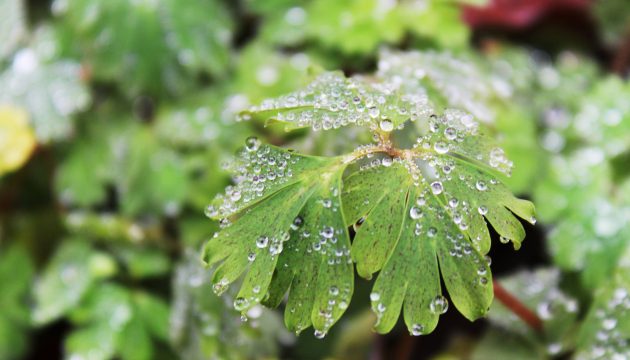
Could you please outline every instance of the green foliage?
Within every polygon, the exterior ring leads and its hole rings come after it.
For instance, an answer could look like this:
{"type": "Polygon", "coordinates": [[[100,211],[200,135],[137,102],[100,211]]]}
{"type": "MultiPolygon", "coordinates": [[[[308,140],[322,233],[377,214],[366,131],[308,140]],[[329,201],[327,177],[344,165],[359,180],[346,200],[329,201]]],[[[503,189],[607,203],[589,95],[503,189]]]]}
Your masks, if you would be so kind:
{"type": "Polygon", "coordinates": [[[164,91],[164,83],[168,93],[178,94],[188,87],[188,74],[197,75],[203,73],[219,76],[226,69],[230,59],[229,43],[232,35],[232,20],[221,2],[213,0],[189,2],[183,7],[177,0],[132,2],[123,0],[100,2],[81,0],[59,0],[54,3],[53,10],[59,21],[58,32],[65,53],[72,55],[83,54],[85,62],[97,80],[118,83],[126,94],[135,95],[146,92],[156,94],[164,91]],[[207,14],[213,15],[209,20],[207,14]]]}
{"type": "Polygon", "coordinates": [[[471,321],[484,315],[492,299],[491,275],[484,256],[490,248],[490,238],[484,217],[504,239],[519,248],[525,234],[521,225],[508,210],[534,223],[532,203],[516,199],[492,174],[496,172],[509,174],[512,165],[501,149],[490,145],[479,133],[478,125],[469,114],[448,110],[441,116],[429,115],[432,111],[426,98],[396,90],[390,83],[361,78],[348,79],[337,73],[324,73],[302,90],[271,100],[244,113],[242,118],[261,117],[284,122],[287,129],[307,127],[326,130],[352,124],[367,126],[381,139],[376,145],[366,145],[347,155],[328,158],[307,156],[261,144],[257,138],[249,138],[232,168],[237,184],[229,187],[207,209],[208,216],[222,220],[223,230],[205,245],[204,258],[208,264],[220,263],[213,276],[214,289],[220,293],[247,271],[233,306],[243,312],[261,301],[276,306],[290,287],[285,319],[288,329],[299,332],[312,324],[322,338],[348,307],[353,288],[352,261],[356,262],[358,274],[369,279],[375,271],[382,270],[370,296],[377,318],[376,331],[387,332],[394,326],[404,301],[404,317],[409,331],[415,335],[432,332],[448,304],[440,289],[440,271],[454,304],[471,321]],[[388,139],[393,128],[402,129],[408,118],[426,132],[411,149],[396,150],[388,139]],[[361,221],[351,247],[347,227],[361,221]]]}
{"type": "Polygon", "coordinates": [[[479,338],[452,331],[443,320],[442,340],[415,346],[411,358],[448,342],[449,355],[479,359],[628,358],[628,261],[630,210],[630,117],[628,80],[606,74],[609,59],[623,62],[622,42],[628,25],[626,0],[606,0],[592,5],[602,38],[595,56],[567,52],[562,33],[535,27],[556,56],[503,43],[501,30],[473,29],[463,22],[462,5],[483,5],[483,0],[376,1],[289,0],[109,1],[63,0],[50,1],[0,0],[0,296],[0,359],[48,357],[49,341],[67,358],[124,359],[233,359],[402,357],[405,328],[414,335],[431,333],[449,306],[470,319],[484,317],[489,324],[479,338]],[[543,331],[533,331],[507,307],[491,299],[495,280],[543,320],[543,331]],[[531,269],[497,279],[497,272],[518,267],[490,252],[491,236],[525,249],[519,260],[531,269]],[[542,226],[526,228],[529,241],[518,217],[533,224],[532,205],[511,195],[534,199],[542,226]],[[312,325],[322,340],[292,335],[312,325]],[[384,346],[375,332],[389,334],[384,346]],[[203,209],[217,221],[204,219],[203,209]]]}

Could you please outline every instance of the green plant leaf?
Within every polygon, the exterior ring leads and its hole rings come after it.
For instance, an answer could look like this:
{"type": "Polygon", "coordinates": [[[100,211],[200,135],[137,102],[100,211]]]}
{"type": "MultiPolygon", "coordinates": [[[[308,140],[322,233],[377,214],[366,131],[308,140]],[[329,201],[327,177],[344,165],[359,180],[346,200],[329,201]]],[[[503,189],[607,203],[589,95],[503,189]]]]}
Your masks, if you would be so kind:
{"type": "MultiPolygon", "coordinates": [[[[45,324],[55,320],[64,315],[71,309],[77,306],[97,279],[112,275],[111,267],[107,265],[107,271],[103,272],[101,265],[104,259],[108,259],[107,255],[94,251],[87,242],[77,239],[65,241],[57,251],[34,286],[35,309],[32,314],[33,320],[36,324],[45,324]]],[[[105,260],[108,264],[112,264],[112,260],[105,260]]]]}
{"type": "Polygon", "coordinates": [[[352,265],[349,255],[349,237],[340,206],[341,176],[345,167],[340,158],[320,158],[301,155],[267,145],[259,145],[250,141],[246,150],[242,151],[235,166],[240,183],[227,189],[225,195],[219,195],[207,213],[216,218],[234,217],[234,223],[227,226],[205,245],[204,258],[208,264],[222,262],[213,275],[214,289],[220,292],[248,270],[235,301],[235,308],[244,312],[264,299],[269,291],[268,303],[277,304],[290,287],[285,319],[288,329],[299,332],[312,324],[323,335],[347,308],[353,291],[352,265]]]}
{"type": "Polygon", "coordinates": [[[627,344],[630,333],[630,247],[626,247],[611,277],[596,290],[593,303],[587,314],[578,336],[576,359],[622,359],[630,356],[630,349],[627,344]]]}
{"type": "Polygon", "coordinates": [[[371,298],[373,309],[379,318],[375,330],[386,333],[394,326],[403,305],[405,321],[411,333],[416,335],[431,332],[435,327],[445,301],[440,288],[440,272],[454,304],[463,315],[472,320],[485,315],[492,299],[491,273],[484,257],[490,246],[490,238],[484,217],[503,238],[512,240],[517,249],[525,235],[523,228],[510,211],[533,222],[533,205],[527,201],[516,199],[493,175],[493,167],[508,171],[511,166],[499,150],[482,151],[486,146],[462,113],[450,112],[443,117],[432,120],[430,124],[431,132],[418,140],[418,145],[400,159],[386,158],[351,175],[345,180],[343,200],[346,217],[351,223],[363,219],[353,243],[352,252],[359,275],[369,278],[376,271],[381,271],[375,284],[371,298]]]}
{"type": "Polygon", "coordinates": [[[222,3],[214,0],[199,1],[183,6],[177,0],[169,0],[157,2],[131,2],[124,0],[116,0],[100,3],[82,0],[57,1],[52,11],[59,18],[56,23],[65,52],[78,58],[90,68],[95,79],[103,81],[116,81],[125,93],[134,96],[146,92],[159,95],[165,92],[177,94],[189,87],[194,80],[194,76],[203,73],[220,76],[229,65],[230,53],[228,46],[232,35],[232,20],[222,3]]]}
{"type": "Polygon", "coordinates": [[[10,67],[0,74],[0,83],[4,89],[0,94],[0,103],[11,104],[25,108],[29,112],[31,122],[38,140],[43,143],[66,138],[72,134],[73,126],[71,115],[86,108],[90,102],[90,95],[85,85],[81,82],[80,75],[81,70],[79,64],[71,61],[62,60],[49,63],[45,63],[34,49],[25,48],[16,53],[10,67]]]}
{"type": "Polygon", "coordinates": [[[309,127],[315,130],[328,130],[350,125],[358,125],[385,132],[390,132],[408,120],[415,120],[428,117],[432,112],[426,97],[419,94],[408,95],[397,91],[395,84],[384,82],[378,82],[365,78],[346,78],[341,72],[327,72],[320,75],[304,89],[273,99],[264,100],[261,104],[241,113],[241,119],[259,118],[284,122],[286,130],[309,127]]]}

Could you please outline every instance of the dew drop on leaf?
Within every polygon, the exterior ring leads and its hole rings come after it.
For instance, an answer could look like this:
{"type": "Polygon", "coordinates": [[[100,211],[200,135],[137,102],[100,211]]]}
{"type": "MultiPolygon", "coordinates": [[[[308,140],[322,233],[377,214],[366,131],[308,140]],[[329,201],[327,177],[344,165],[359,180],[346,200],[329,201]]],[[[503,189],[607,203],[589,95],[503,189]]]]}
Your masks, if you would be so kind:
{"type": "Polygon", "coordinates": [[[420,208],[413,206],[410,210],[409,212],[411,219],[417,220],[418,219],[422,216],[422,211],[420,208]]]}
{"type": "Polygon", "coordinates": [[[386,132],[390,132],[393,130],[394,126],[392,121],[388,119],[384,119],[380,121],[379,126],[381,130],[386,132]]]}
{"type": "Polygon", "coordinates": [[[430,187],[434,195],[438,195],[442,193],[443,191],[443,186],[441,182],[437,181],[431,183],[430,187]]]}
{"type": "Polygon", "coordinates": [[[445,313],[448,309],[448,300],[443,296],[442,295],[438,295],[431,301],[430,306],[430,310],[432,313],[440,315],[445,313]]]}
{"type": "Polygon", "coordinates": [[[260,140],[256,137],[254,136],[250,136],[245,140],[246,149],[251,152],[258,150],[261,144],[260,140]]]}

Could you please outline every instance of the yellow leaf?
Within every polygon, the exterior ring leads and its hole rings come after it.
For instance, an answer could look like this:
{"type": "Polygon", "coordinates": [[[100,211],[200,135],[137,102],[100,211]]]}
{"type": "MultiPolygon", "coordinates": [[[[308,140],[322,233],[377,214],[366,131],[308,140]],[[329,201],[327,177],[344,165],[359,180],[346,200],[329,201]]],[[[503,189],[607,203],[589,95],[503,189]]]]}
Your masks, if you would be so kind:
{"type": "Polygon", "coordinates": [[[20,168],[28,159],[35,147],[36,143],[35,137],[28,120],[28,115],[24,109],[17,107],[6,105],[0,105],[0,175],[20,168]]]}

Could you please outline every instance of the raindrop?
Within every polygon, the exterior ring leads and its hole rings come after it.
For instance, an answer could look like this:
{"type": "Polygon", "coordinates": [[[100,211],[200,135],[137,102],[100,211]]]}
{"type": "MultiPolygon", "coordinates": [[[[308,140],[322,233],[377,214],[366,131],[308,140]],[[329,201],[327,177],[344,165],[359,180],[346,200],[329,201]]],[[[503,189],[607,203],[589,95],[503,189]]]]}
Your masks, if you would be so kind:
{"type": "Polygon", "coordinates": [[[502,236],[500,236],[500,241],[502,244],[506,244],[511,241],[510,240],[510,239],[506,237],[502,236]]]}
{"type": "Polygon", "coordinates": [[[422,217],[422,210],[419,208],[414,206],[410,209],[409,213],[411,218],[415,220],[420,219],[418,218],[422,217]]]}
{"type": "Polygon", "coordinates": [[[297,216],[291,225],[291,229],[295,231],[296,230],[297,230],[303,225],[304,221],[302,217],[298,216],[297,216]]]}
{"type": "Polygon", "coordinates": [[[324,331],[319,330],[315,330],[314,332],[314,336],[318,339],[323,339],[326,335],[327,333],[324,331]]]}
{"type": "Polygon", "coordinates": [[[433,193],[433,194],[438,195],[442,193],[443,191],[443,186],[441,182],[437,181],[436,181],[432,183],[431,184],[430,186],[433,193]]]}
{"type": "Polygon", "coordinates": [[[448,152],[449,151],[449,147],[447,143],[443,142],[440,141],[440,142],[435,143],[434,146],[435,151],[439,154],[444,154],[448,152]]]}
{"type": "Polygon", "coordinates": [[[487,190],[487,186],[485,182],[480,180],[476,182],[476,187],[479,191],[483,191],[487,190]]]}
{"type": "Polygon", "coordinates": [[[422,335],[424,331],[424,327],[422,325],[418,324],[413,324],[411,330],[411,334],[414,336],[418,336],[422,335]]]}
{"type": "Polygon", "coordinates": [[[457,130],[452,127],[447,127],[444,132],[444,136],[449,140],[453,140],[455,139],[457,135],[457,130]]]}
{"type": "Polygon", "coordinates": [[[384,157],[381,162],[383,166],[388,167],[390,167],[392,165],[393,161],[394,160],[390,157],[384,157]]]}
{"type": "Polygon", "coordinates": [[[391,120],[387,119],[384,119],[380,121],[379,126],[381,130],[387,132],[391,132],[393,129],[394,128],[393,123],[391,120]]]}
{"type": "Polygon", "coordinates": [[[260,140],[256,137],[254,136],[250,136],[245,140],[246,149],[251,152],[258,150],[261,144],[260,140]]]}
{"type": "Polygon", "coordinates": [[[234,306],[235,310],[240,311],[241,311],[245,309],[249,306],[249,301],[246,299],[242,297],[239,297],[234,300],[234,306]]]}
{"type": "Polygon", "coordinates": [[[370,300],[372,301],[376,301],[380,300],[380,294],[376,292],[372,292],[370,295],[370,300]]]}
{"type": "Polygon", "coordinates": [[[445,313],[448,309],[448,300],[443,296],[442,295],[438,295],[431,301],[430,306],[430,310],[432,313],[440,315],[445,313]]]}
{"type": "Polygon", "coordinates": [[[256,246],[259,248],[265,248],[268,244],[269,238],[266,236],[260,236],[256,241],[256,246]]]}
{"type": "Polygon", "coordinates": [[[380,112],[380,110],[376,107],[371,107],[368,109],[368,113],[371,118],[375,118],[379,116],[380,112]]]}
{"type": "Polygon", "coordinates": [[[479,214],[484,215],[486,215],[488,211],[488,208],[486,206],[482,205],[478,207],[478,210],[479,214]]]}

